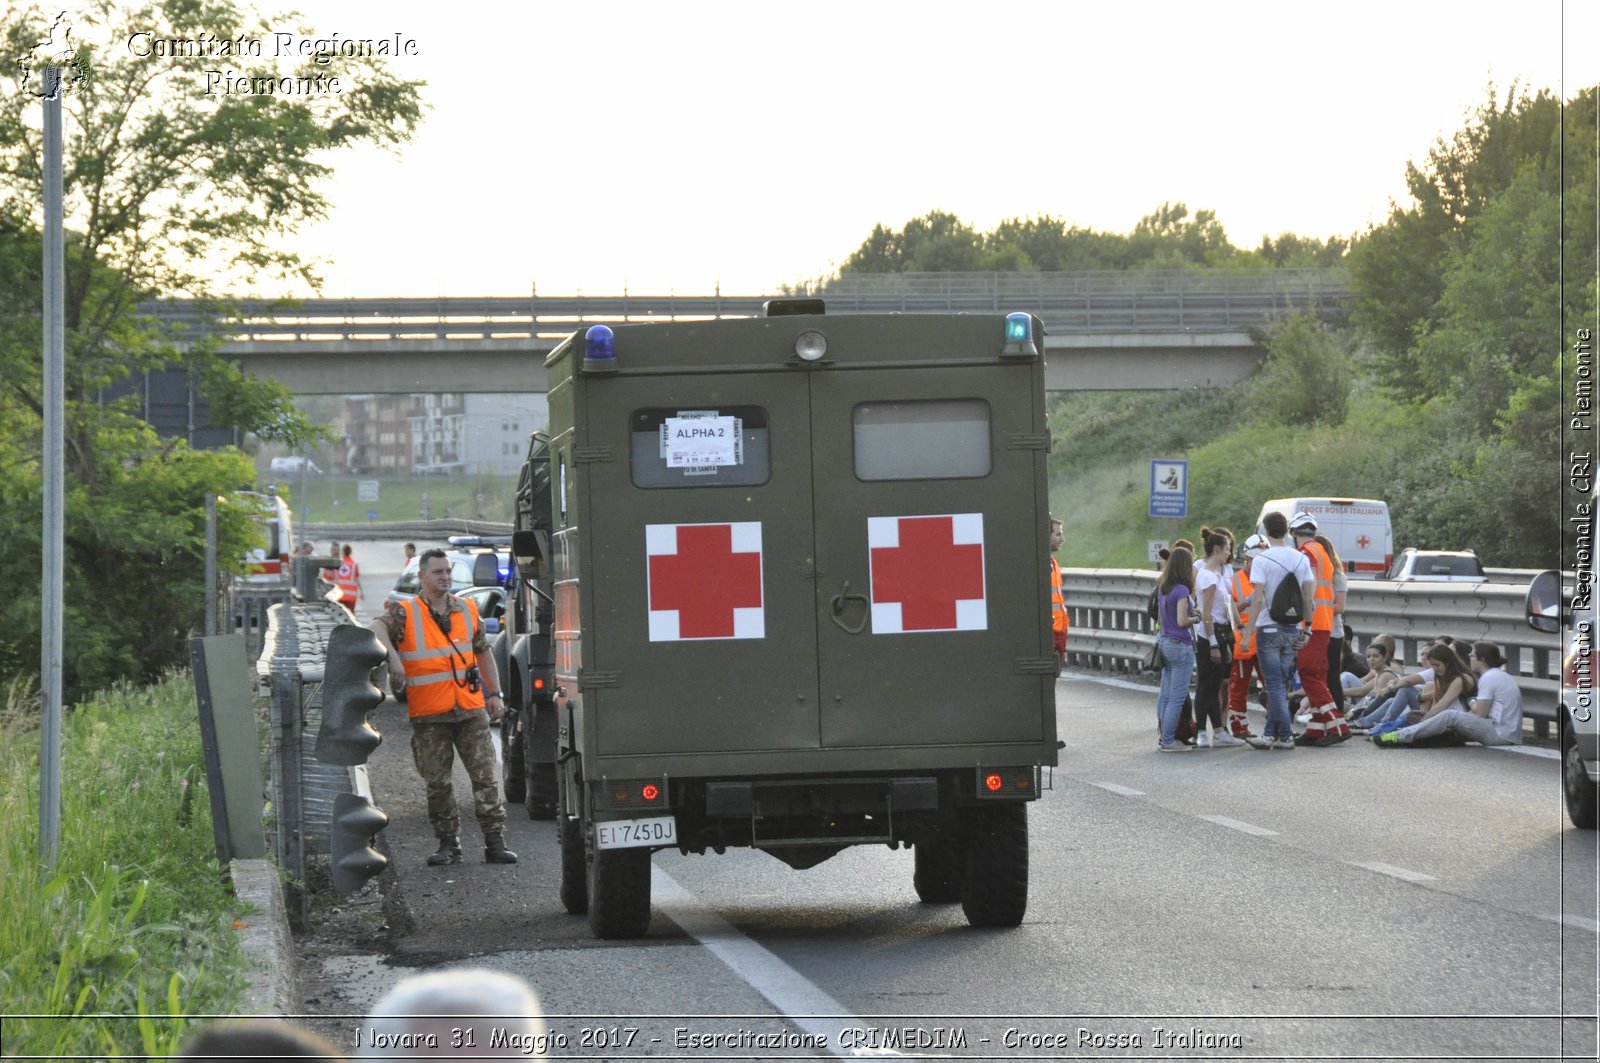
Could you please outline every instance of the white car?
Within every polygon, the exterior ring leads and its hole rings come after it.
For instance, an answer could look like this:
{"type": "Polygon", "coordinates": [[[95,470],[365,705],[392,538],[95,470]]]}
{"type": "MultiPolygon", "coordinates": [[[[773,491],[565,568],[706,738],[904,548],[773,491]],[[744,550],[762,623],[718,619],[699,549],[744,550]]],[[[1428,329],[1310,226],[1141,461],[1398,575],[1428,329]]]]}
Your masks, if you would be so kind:
{"type": "Polygon", "coordinates": [[[311,460],[302,456],[289,456],[271,459],[269,467],[271,473],[275,475],[299,475],[303,473],[313,476],[322,476],[322,471],[311,460]]]}
{"type": "Polygon", "coordinates": [[[1480,561],[1472,551],[1446,551],[1405,548],[1394,560],[1385,578],[1398,581],[1476,583],[1488,582],[1480,561]]]}

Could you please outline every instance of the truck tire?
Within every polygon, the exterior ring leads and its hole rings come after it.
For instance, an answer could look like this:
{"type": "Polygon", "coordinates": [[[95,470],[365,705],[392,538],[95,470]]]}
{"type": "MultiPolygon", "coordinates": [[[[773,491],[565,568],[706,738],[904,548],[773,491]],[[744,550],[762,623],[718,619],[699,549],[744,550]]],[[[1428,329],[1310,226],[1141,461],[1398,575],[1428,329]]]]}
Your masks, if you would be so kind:
{"type": "Polygon", "coordinates": [[[524,741],[524,776],[526,783],[525,808],[530,819],[549,820],[557,814],[557,798],[558,788],[555,764],[550,761],[537,761],[533,747],[530,727],[529,735],[524,741]]]}
{"type": "Polygon", "coordinates": [[[961,887],[961,901],[968,923],[975,927],[1015,927],[1021,923],[1026,911],[1028,887],[1028,838],[1026,805],[1021,802],[998,802],[965,810],[964,870],[961,887]]]}
{"type": "MultiPolygon", "coordinates": [[[[574,812],[582,812],[565,808],[567,788],[558,788],[556,821],[560,862],[559,893],[563,906],[569,914],[582,915],[588,912],[586,848],[581,817],[574,812]]],[[[576,776],[570,784],[581,789],[581,776],[576,776]]]]}
{"type": "Polygon", "coordinates": [[[1575,827],[1594,830],[1597,824],[1597,783],[1589,778],[1579,753],[1573,725],[1570,719],[1563,719],[1561,731],[1561,750],[1563,769],[1563,785],[1565,802],[1570,821],[1575,827]]]}
{"type": "Polygon", "coordinates": [[[920,901],[926,904],[950,904],[962,900],[963,852],[960,844],[946,837],[917,841],[913,847],[914,869],[913,884],[920,901]]]}
{"type": "Polygon", "coordinates": [[[585,915],[588,910],[588,899],[586,877],[585,845],[580,821],[560,814],[557,819],[557,828],[560,859],[559,894],[564,908],[570,915],[585,915]]]}
{"type": "Polygon", "coordinates": [[[502,725],[502,759],[501,770],[505,800],[509,804],[522,803],[526,798],[526,777],[524,767],[527,728],[524,721],[525,713],[518,712],[509,731],[502,725]]]}
{"type": "Polygon", "coordinates": [[[649,848],[593,850],[588,869],[588,912],[591,929],[597,938],[616,939],[641,937],[647,932],[651,916],[650,894],[651,866],[649,848]]]}

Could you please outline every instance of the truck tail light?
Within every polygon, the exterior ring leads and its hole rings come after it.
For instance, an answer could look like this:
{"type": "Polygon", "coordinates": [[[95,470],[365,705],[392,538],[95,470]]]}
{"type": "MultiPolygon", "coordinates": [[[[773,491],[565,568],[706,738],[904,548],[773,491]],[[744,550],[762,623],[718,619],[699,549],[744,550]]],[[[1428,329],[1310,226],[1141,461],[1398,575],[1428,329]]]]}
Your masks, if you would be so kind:
{"type": "Polygon", "coordinates": [[[996,768],[979,768],[977,778],[977,797],[982,798],[1034,798],[1039,795],[1040,789],[1038,768],[1031,766],[996,768]]]}
{"type": "Polygon", "coordinates": [[[667,789],[665,779],[645,779],[641,780],[606,780],[603,789],[608,800],[607,808],[664,808],[667,804],[667,789]]]}

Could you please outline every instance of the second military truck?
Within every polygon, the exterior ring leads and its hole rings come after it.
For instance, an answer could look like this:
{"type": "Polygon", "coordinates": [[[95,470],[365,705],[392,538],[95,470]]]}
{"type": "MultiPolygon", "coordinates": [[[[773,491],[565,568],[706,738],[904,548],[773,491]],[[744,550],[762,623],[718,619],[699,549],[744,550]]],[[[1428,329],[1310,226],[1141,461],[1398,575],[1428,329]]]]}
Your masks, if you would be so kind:
{"type": "Polygon", "coordinates": [[[561,856],[560,899],[601,937],[638,937],[649,927],[652,850],[706,853],[751,846],[804,870],[855,844],[911,849],[907,870],[924,903],[960,903],[973,926],[1016,926],[1025,914],[1028,884],[1028,804],[1039,797],[1057,753],[1049,596],[1042,326],[1031,315],[826,315],[820,301],[773,302],[761,319],[587,327],[548,356],[550,433],[536,438],[523,476],[513,548],[519,585],[518,684],[549,684],[547,696],[520,698],[511,765],[529,801],[553,788],[561,856]]]}

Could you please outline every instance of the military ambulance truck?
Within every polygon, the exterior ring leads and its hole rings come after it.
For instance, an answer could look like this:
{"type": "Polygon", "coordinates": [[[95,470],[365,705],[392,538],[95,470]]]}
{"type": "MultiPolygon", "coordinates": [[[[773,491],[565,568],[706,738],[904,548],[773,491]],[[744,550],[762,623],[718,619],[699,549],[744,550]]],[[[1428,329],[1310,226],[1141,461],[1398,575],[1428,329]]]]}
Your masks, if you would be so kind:
{"type": "Polygon", "coordinates": [[[535,441],[512,549],[532,613],[548,578],[552,694],[545,728],[532,710],[525,750],[555,730],[554,750],[524,755],[527,773],[554,765],[562,904],[604,939],[641,936],[650,924],[651,852],[713,853],[750,846],[804,870],[855,844],[911,849],[905,868],[924,903],[960,903],[973,926],[1016,926],[1025,915],[1028,881],[1027,805],[1038,798],[1057,757],[1049,595],[1042,325],[1030,315],[827,315],[820,300],[769,302],[764,318],[587,327],[548,356],[550,437],[535,441]]]}

